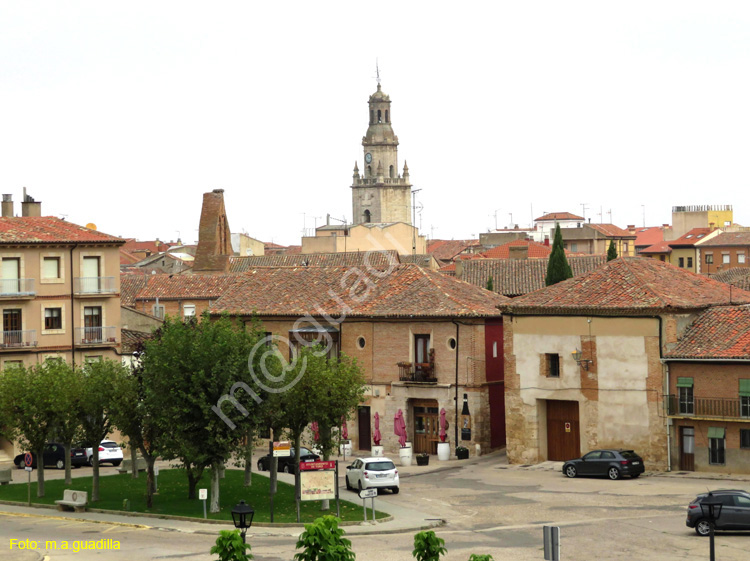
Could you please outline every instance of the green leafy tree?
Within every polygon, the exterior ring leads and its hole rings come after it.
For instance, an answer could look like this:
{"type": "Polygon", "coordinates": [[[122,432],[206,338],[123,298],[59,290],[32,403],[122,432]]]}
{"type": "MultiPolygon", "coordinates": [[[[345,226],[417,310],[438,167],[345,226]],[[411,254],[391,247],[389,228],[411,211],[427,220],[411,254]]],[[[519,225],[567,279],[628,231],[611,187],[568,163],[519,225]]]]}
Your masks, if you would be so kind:
{"type": "Polygon", "coordinates": [[[615,247],[614,240],[610,240],[610,242],[607,253],[607,262],[617,258],[618,256],[617,251],[615,247]]]}
{"type": "Polygon", "coordinates": [[[413,557],[418,561],[439,561],[440,556],[445,554],[448,550],[444,547],[445,543],[442,538],[437,537],[434,531],[430,530],[428,531],[422,531],[415,534],[414,541],[414,549],[412,553],[413,557]]]}
{"type": "Polygon", "coordinates": [[[70,451],[74,440],[80,436],[83,403],[81,397],[83,389],[83,381],[82,370],[62,360],[47,360],[47,366],[55,380],[55,387],[49,390],[57,393],[55,405],[57,411],[54,432],[54,440],[63,444],[65,451],[64,455],[65,483],[72,484],[71,461],[70,451]]]}
{"type": "Polygon", "coordinates": [[[237,427],[255,410],[250,399],[243,408],[246,415],[236,407],[223,408],[224,417],[219,416],[214,409],[226,396],[234,396],[238,382],[249,389],[248,359],[254,346],[262,337],[259,324],[252,324],[249,329],[244,329],[226,316],[213,320],[205,313],[200,319],[188,321],[168,317],[153,339],[146,342],[143,360],[143,382],[146,399],[152,403],[161,402],[160,410],[152,409],[157,427],[165,436],[161,451],[162,458],[179,460],[188,474],[188,498],[195,498],[195,489],[206,468],[211,467],[211,512],[219,512],[219,473],[226,461],[243,446],[246,430],[237,427]]]}
{"type": "Polygon", "coordinates": [[[83,439],[87,446],[92,448],[92,456],[93,476],[91,501],[99,501],[99,444],[112,431],[113,421],[111,416],[116,389],[129,374],[127,368],[118,361],[106,359],[85,364],[83,368],[81,399],[82,405],[81,410],[82,414],[81,423],[83,439]]]}
{"type": "Polygon", "coordinates": [[[222,530],[216,541],[215,545],[211,548],[210,553],[219,555],[218,561],[245,561],[253,559],[253,555],[247,552],[251,548],[250,544],[244,543],[239,530],[222,530]]]}
{"type": "Polygon", "coordinates": [[[486,288],[486,289],[490,291],[494,291],[494,284],[492,275],[490,275],[487,281],[486,288]]]}
{"type": "Polygon", "coordinates": [[[351,541],[344,537],[345,533],[343,529],[338,526],[340,520],[333,516],[325,516],[315,520],[312,524],[306,524],[304,532],[300,535],[295,547],[303,551],[294,555],[294,561],[354,561],[356,556],[351,548],[351,541]]]}
{"type": "Polygon", "coordinates": [[[562,236],[559,224],[556,224],[553,246],[549,258],[547,271],[545,281],[546,286],[550,286],[572,277],[572,270],[566,258],[562,236]]]}
{"type": "MultiPolygon", "coordinates": [[[[54,436],[60,410],[64,404],[65,397],[58,392],[58,371],[57,360],[48,360],[43,363],[26,368],[19,365],[5,370],[0,378],[0,404],[6,412],[6,433],[15,438],[19,438],[23,446],[36,454],[38,459],[43,458],[43,453],[46,443],[54,436]]],[[[43,462],[37,461],[37,497],[45,497],[45,472],[43,462]]]]}

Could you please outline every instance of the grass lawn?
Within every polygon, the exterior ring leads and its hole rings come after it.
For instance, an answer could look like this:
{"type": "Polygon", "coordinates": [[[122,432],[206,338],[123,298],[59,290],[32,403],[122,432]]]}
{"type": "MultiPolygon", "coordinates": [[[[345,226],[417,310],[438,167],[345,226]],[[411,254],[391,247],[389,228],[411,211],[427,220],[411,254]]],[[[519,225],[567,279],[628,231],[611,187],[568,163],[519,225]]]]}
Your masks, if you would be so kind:
{"type": "MultiPolygon", "coordinates": [[[[145,473],[141,473],[138,479],[134,479],[128,474],[109,475],[100,478],[100,500],[95,503],[89,503],[89,507],[111,510],[123,510],[124,499],[130,499],[130,511],[201,518],[203,514],[202,500],[187,500],[188,481],[185,472],[179,469],[160,470],[158,477],[159,491],[154,497],[154,507],[147,510],[145,493],[146,479],[145,473]]],[[[221,512],[213,514],[208,513],[208,518],[231,521],[231,509],[242,499],[255,509],[254,522],[270,522],[269,499],[269,477],[253,474],[252,487],[244,487],[244,472],[240,470],[226,470],[226,476],[220,483],[221,499],[221,512]]],[[[66,485],[63,480],[50,480],[45,482],[45,498],[36,498],[36,481],[31,482],[32,504],[52,504],[63,497],[63,491],[67,488],[88,492],[91,498],[92,477],[74,478],[72,485],[66,485]]],[[[296,509],[293,486],[279,481],[274,499],[274,522],[296,522],[296,509]]],[[[363,521],[363,513],[361,501],[356,494],[344,491],[341,499],[354,499],[354,503],[341,500],[341,519],[347,521],[363,521]]],[[[301,522],[311,522],[323,514],[336,514],[335,501],[331,501],[331,510],[327,512],[320,511],[320,501],[306,501],[301,503],[301,522]]],[[[0,486],[0,500],[27,502],[27,483],[0,486]]],[[[210,488],[210,475],[207,470],[196,488],[210,488]]],[[[386,513],[376,511],[377,518],[387,517],[386,513]]]]}

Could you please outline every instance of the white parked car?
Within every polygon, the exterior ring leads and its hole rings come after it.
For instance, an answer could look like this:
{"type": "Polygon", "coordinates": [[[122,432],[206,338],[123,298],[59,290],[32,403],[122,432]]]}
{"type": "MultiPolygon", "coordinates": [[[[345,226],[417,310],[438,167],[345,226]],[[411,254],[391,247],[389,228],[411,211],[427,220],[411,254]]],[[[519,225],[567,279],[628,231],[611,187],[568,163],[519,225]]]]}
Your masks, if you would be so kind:
{"type": "MultiPolygon", "coordinates": [[[[99,464],[110,463],[114,466],[119,466],[123,459],[123,453],[121,448],[116,442],[108,440],[102,440],[98,449],[99,453],[99,464]]],[[[93,448],[87,448],[86,451],[88,463],[89,465],[93,466],[93,448]]]]}
{"type": "Polygon", "coordinates": [[[350,490],[360,490],[370,488],[386,488],[391,490],[396,495],[399,491],[399,480],[398,471],[393,461],[386,457],[369,457],[356,460],[346,468],[346,487],[350,490]]]}

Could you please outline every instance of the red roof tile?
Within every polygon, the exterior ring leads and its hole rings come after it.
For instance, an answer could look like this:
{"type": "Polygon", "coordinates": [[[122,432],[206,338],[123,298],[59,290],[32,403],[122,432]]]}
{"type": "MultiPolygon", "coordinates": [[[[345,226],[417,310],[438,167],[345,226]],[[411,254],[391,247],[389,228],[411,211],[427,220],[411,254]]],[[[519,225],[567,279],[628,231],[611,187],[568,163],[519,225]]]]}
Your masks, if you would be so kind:
{"type": "Polygon", "coordinates": [[[487,258],[506,259],[510,257],[511,247],[528,247],[528,258],[545,258],[549,256],[551,252],[551,246],[546,246],[537,242],[526,240],[516,240],[497,246],[479,255],[487,258]]]}
{"type": "Polygon", "coordinates": [[[231,314],[270,316],[318,316],[325,314],[336,317],[343,314],[347,317],[498,317],[500,313],[496,306],[508,300],[504,297],[450,277],[412,264],[403,264],[396,267],[387,275],[370,274],[363,278],[352,273],[353,269],[345,267],[258,268],[235,277],[236,281],[211,308],[212,313],[227,312],[231,314]]]}
{"type": "Polygon", "coordinates": [[[323,266],[360,267],[360,268],[371,267],[379,269],[385,269],[400,263],[399,254],[394,250],[386,251],[356,252],[301,254],[276,254],[260,256],[230,257],[230,273],[237,273],[244,272],[259,267],[323,266]]]}
{"type": "Polygon", "coordinates": [[[712,232],[712,228],[693,228],[681,237],[668,243],[671,247],[686,246],[694,246],[696,242],[700,241],[702,239],[708,234],[712,232]]]}
{"type": "Polygon", "coordinates": [[[729,284],[740,289],[750,291],[750,268],[746,268],[734,267],[709,276],[715,280],[729,284]]]}
{"type": "Polygon", "coordinates": [[[635,247],[646,247],[654,245],[660,242],[664,241],[664,227],[655,226],[657,227],[636,228],[635,231],[636,238],[635,243],[635,247]]]}
{"type": "Polygon", "coordinates": [[[128,238],[122,249],[128,252],[135,252],[153,254],[167,251],[168,248],[172,246],[179,245],[174,243],[168,243],[157,240],[138,241],[132,238],[128,238]]]}
{"type": "Polygon", "coordinates": [[[569,220],[576,220],[583,221],[584,219],[583,217],[567,212],[551,212],[553,213],[548,213],[534,220],[535,221],[569,220]]]}
{"type": "Polygon", "coordinates": [[[672,252],[672,248],[669,246],[670,242],[662,241],[642,249],[639,253],[644,254],[669,254],[672,252]]]}
{"type": "Polygon", "coordinates": [[[702,243],[700,247],[733,246],[750,246],[750,231],[744,231],[740,232],[723,232],[708,240],[702,243]]]}
{"type": "Polygon", "coordinates": [[[471,247],[479,246],[479,240],[471,240],[430,240],[427,245],[427,253],[432,254],[437,260],[451,260],[471,247]]]}
{"type": "Polygon", "coordinates": [[[126,240],[93,230],[53,217],[47,217],[0,217],[0,244],[9,244],[82,243],[94,243],[123,244],[126,240]]]}
{"type": "Polygon", "coordinates": [[[502,309],[512,313],[546,315],[550,314],[593,315],[634,315],[697,310],[720,304],[735,303],[750,303],[750,293],[735,289],[725,284],[654,259],[640,258],[618,258],[587,274],[564,281],[518,298],[502,309]]]}
{"type": "Polygon", "coordinates": [[[142,270],[139,270],[134,273],[120,274],[120,300],[122,306],[133,308],[135,307],[136,296],[145,285],[148,275],[144,274],[142,270]]]}
{"type": "Polygon", "coordinates": [[[130,265],[138,262],[141,258],[120,248],[120,265],[130,265]]]}
{"type": "Polygon", "coordinates": [[[628,231],[621,228],[615,225],[611,224],[586,224],[591,228],[603,234],[608,237],[627,238],[636,239],[636,236],[628,231]]]}
{"type": "Polygon", "coordinates": [[[677,345],[669,352],[665,354],[665,358],[720,359],[750,359],[750,307],[745,306],[721,306],[712,308],[702,313],[688,328],[680,339],[677,345]]]}
{"type": "Polygon", "coordinates": [[[137,293],[135,300],[155,300],[158,296],[160,300],[194,299],[215,300],[222,296],[235,279],[237,275],[216,275],[204,274],[180,275],[156,274],[154,275],[145,275],[146,279],[145,285],[137,293]]]}

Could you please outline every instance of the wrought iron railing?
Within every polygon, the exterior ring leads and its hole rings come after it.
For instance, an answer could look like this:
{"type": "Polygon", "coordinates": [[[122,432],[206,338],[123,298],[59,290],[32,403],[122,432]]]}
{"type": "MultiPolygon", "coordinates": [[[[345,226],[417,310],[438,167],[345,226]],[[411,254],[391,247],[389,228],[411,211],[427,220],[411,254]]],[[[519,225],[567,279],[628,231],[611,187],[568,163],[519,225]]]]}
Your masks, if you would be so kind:
{"type": "Polygon", "coordinates": [[[666,396],[666,402],[667,414],[673,416],[679,416],[683,415],[688,416],[728,418],[750,418],[750,406],[743,406],[742,399],[726,398],[707,398],[697,397],[690,401],[680,401],[677,395],[671,394],[666,396]]]}
{"type": "Polygon", "coordinates": [[[36,330],[10,330],[6,331],[1,331],[2,335],[0,337],[0,348],[12,348],[35,347],[37,346],[37,341],[36,330]]]}
{"type": "Polygon", "coordinates": [[[410,362],[398,362],[399,374],[399,381],[421,383],[428,383],[433,384],[437,383],[437,379],[434,375],[434,363],[418,364],[414,364],[410,362]]]}
{"type": "Polygon", "coordinates": [[[116,344],[116,340],[117,328],[114,326],[108,326],[106,327],[88,327],[76,328],[75,340],[77,345],[89,345],[112,344],[116,344]]]}

